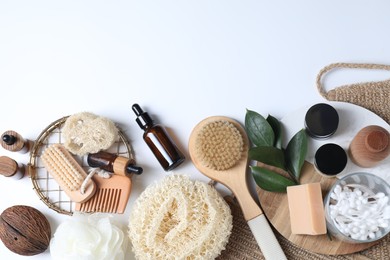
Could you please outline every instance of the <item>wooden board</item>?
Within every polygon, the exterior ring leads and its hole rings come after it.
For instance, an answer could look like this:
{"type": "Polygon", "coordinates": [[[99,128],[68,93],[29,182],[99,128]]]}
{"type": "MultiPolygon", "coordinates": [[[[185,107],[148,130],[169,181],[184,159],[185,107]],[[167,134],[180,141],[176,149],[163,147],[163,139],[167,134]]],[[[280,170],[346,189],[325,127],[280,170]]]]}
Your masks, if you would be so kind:
{"type": "MultiPolygon", "coordinates": [[[[312,252],[330,255],[340,255],[354,253],[366,249],[379,242],[379,241],[368,243],[351,244],[349,243],[343,242],[334,237],[330,240],[327,235],[312,236],[308,235],[297,235],[291,234],[290,219],[287,196],[287,193],[277,193],[265,191],[257,187],[257,192],[262,208],[270,222],[275,227],[277,231],[287,239],[294,244],[312,252]]],[[[311,163],[305,162],[300,180],[302,184],[307,183],[320,182],[322,189],[322,195],[325,196],[332,185],[337,180],[334,178],[326,178],[316,173],[314,167],[311,163]]]]}

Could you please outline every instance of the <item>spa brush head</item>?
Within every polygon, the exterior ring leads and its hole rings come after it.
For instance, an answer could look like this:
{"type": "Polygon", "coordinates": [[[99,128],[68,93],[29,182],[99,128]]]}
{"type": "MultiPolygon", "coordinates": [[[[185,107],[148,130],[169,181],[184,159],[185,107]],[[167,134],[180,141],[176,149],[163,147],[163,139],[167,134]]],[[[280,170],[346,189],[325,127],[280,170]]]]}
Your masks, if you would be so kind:
{"type": "Polygon", "coordinates": [[[191,133],[189,141],[189,150],[190,156],[196,168],[205,175],[214,180],[223,184],[233,192],[239,203],[250,228],[266,259],[275,259],[282,260],[286,258],[280,246],[261,209],[250,194],[246,176],[246,172],[248,164],[248,154],[249,142],[244,128],[236,121],[230,118],[221,116],[213,116],[205,119],[196,125],[191,133]]]}
{"type": "Polygon", "coordinates": [[[90,179],[87,183],[87,187],[84,193],[81,192],[82,185],[87,177],[87,173],[83,169],[78,163],[66,149],[63,145],[59,144],[53,144],[45,149],[41,157],[43,164],[47,170],[50,174],[69,197],[72,201],[81,203],[86,201],[90,199],[94,194],[96,190],[96,186],[94,182],[90,179]]]}
{"type": "Polygon", "coordinates": [[[234,166],[243,156],[244,142],[242,136],[237,128],[230,121],[220,120],[219,121],[211,122],[205,125],[200,131],[195,143],[196,149],[196,155],[204,166],[208,167],[214,170],[226,170],[234,166]]]}

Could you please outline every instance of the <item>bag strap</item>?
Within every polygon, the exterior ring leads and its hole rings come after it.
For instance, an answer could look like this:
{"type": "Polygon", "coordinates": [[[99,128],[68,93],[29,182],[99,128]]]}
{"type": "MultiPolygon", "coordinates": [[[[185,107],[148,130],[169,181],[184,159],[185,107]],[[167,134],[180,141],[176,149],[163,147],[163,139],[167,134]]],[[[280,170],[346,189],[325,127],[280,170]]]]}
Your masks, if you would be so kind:
{"type": "Polygon", "coordinates": [[[328,92],[325,90],[324,86],[321,81],[323,75],[333,69],[341,68],[356,69],[380,70],[389,70],[390,72],[390,65],[377,64],[357,63],[333,63],[321,69],[317,76],[316,82],[318,91],[325,98],[329,97],[328,96],[328,92]]]}

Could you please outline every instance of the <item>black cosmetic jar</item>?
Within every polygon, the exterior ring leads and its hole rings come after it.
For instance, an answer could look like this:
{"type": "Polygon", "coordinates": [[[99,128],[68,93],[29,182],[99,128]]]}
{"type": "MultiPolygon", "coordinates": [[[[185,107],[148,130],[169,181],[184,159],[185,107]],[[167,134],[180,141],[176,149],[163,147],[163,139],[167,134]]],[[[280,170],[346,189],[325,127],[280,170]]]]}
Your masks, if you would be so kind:
{"type": "Polygon", "coordinates": [[[345,168],[348,160],[347,155],[344,149],[340,146],[336,144],[332,143],[327,144],[323,145],[316,151],[314,159],[314,164],[317,172],[326,177],[334,177],[342,172],[345,168]]]}
{"type": "Polygon", "coordinates": [[[305,116],[305,125],[306,131],[310,137],[317,139],[325,139],[329,137],[335,133],[338,127],[339,121],[339,117],[337,112],[335,108],[328,104],[323,103],[319,103],[309,108],[305,116]]]}

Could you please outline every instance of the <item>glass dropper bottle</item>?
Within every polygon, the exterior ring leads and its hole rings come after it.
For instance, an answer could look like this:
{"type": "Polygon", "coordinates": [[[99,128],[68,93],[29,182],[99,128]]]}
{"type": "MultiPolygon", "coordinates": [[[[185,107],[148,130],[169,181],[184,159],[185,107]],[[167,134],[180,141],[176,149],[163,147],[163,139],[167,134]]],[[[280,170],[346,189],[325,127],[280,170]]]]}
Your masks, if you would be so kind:
{"type": "Polygon", "coordinates": [[[133,173],[138,175],[143,173],[143,169],[135,164],[134,160],[114,154],[109,153],[104,151],[97,152],[99,153],[88,154],[87,162],[90,167],[98,167],[105,170],[109,172],[113,172],[113,173],[125,176],[129,176],[133,173]]]}
{"type": "Polygon", "coordinates": [[[132,109],[137,116],[136,121],[142,130],[144,130],[143,138],[146,143],[149,147],[165,171],[169,171],[175,168],[182,163],[185,159],[185,157],[182,152],[181,152],[168,134],[164,127],[158,124],[155,124],[152,119],[146,111],[145,113],[138,104],[133,104],[132,109]]]}

